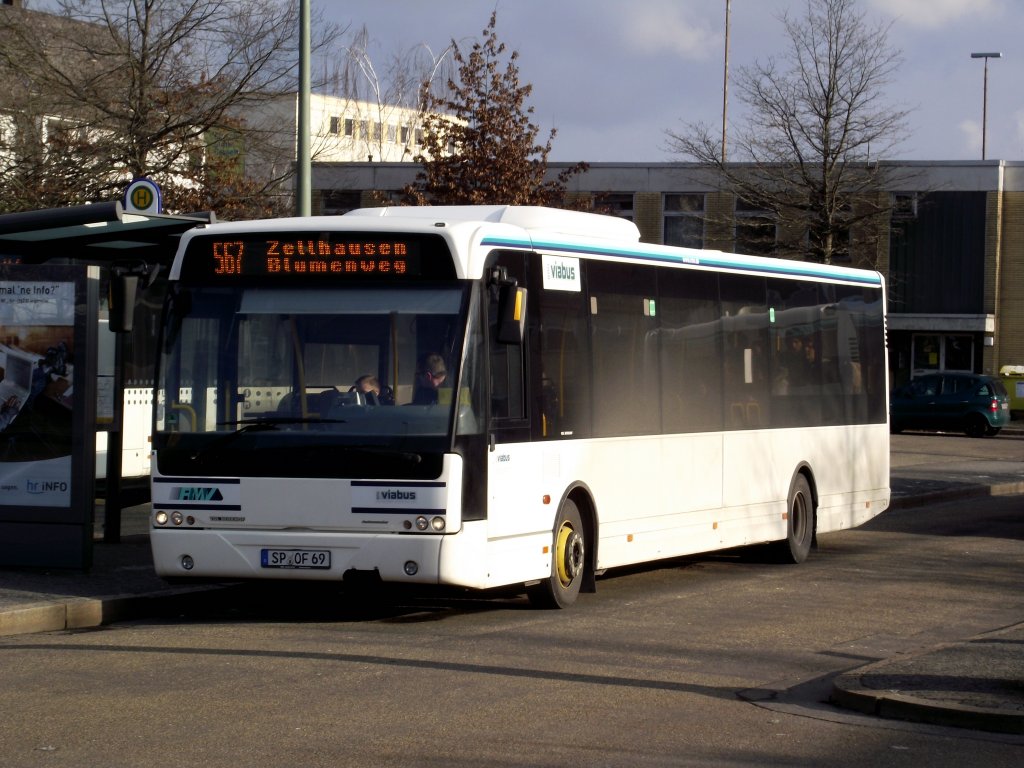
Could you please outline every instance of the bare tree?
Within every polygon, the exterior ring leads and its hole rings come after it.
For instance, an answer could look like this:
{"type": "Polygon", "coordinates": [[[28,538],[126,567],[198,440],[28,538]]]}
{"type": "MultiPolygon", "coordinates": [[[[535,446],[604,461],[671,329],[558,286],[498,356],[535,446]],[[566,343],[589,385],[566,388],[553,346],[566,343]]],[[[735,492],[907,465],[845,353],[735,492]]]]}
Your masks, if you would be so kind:
{"type": "Polygon", "coordinates": [[[431,82],[425,82],[422,87],[425,138],[422,153],[416,158],[423,166],[414,184],[406,189],[409,199],[418,204],[512,204],[565,206],[567,180],[586,169],[586,164],[580,163],[560,172],[555,180],[547,180],[548,156],[557,130],[552,129],[545,144],[536,143],[539,127],[531,122],[533,107],[525,107],[525,101],[532,91],[532,85],[520,85],[517,65],[518,51],[509,54],[504,70],[499,69],[507,48],[497,40],[496,13],[492,13],[483,41],[474,43],[467,56],[453,39],[452,46],[457,78],[449,80],[447,93],[436,93],[431,82]]]}
{"type": "MultiPolygon", "coordinates": [[[[168,208],[175,209],[175,197],[191,202],[201,197],[203,185],[230,177],[238,190],[247,185],[247,196],[279,183],[292,173],[291,163],[277,165],[280,177],[241,184],[242,166],[247,153],[258,152],[259,133],[243,136],[244,118],[249,111],[296,89],[298,4],[284,0],[57,0],[54,15],[23,11],[0,13],[0,69],[22,86],[6,107],[41,122],[59,122],[80,145],[64,161],[51,151],[52,139],[48,130],[40,136],[45,164],[83,170],[91,182],[80,186],[73,182],[52,191],[68,203],[96,198],[123,189],[125,177],[148,176],[162,183],[168,208]],[[217,169],[205,166],[211,156],[217,169]]],[[[312,27],[318,31],[314,49],[334,40],[341,30],[317,18],[312,27]]],[[[283,126],[294,135],[294,125],[283,126]]],[[[212,201],[220,194],[210,189],[212,201]]]]}
{"type": "Polygon", "coordinates": [[[892,182],[893,166],[877,162],[888,157],[904,136],[907,111],[885,104],[884,89],[902,62],[900,53],[888,44],[889,24],[870,22],[858,8],[856,0],[807,0],[802,16],[794,17],[785,12],[780,18],[790,45],[781,57],[740,69],[735,81],[740,100],[748,107],[746,118],[730,139],[733,157],[748,162],[729,165],[722,160],[721,137],[705,124],[687,124],[682,132],[667,131],[670,148],[716,169],[725,185],[748,209],[768,211],[777,223],[777,249],[825,263],[849,257],[851,232],[879,233],[878,222],[890,212],[889,198],[880,193],[892,182]]]}
{"type": "Polygon", "coordinates": [[[386,58],[376,60],[372,49],[374,43],[366,26],[354,34],[349,44],[345,46],[345,58],[328,81],[333,84],[334,95],[356,102],[365,103],[370,113],[364,117],[373,124],[392,125],[400,122],[405,129],[404,136],[390,139],[381,132],[355,137],[364,144],[362,155],[382,159],[386,157],[385,142],[404,144],[404,159],[412,160],[416,133],[423,127],[418,116],[421,89],[424,83],[430,83],[432,88],[438,83],[446,83],[452,76],[452,44],[437,53],[425,43],[392,54],[386,58]],[[411,123],[407,115],[418,115],[411,123]]]}

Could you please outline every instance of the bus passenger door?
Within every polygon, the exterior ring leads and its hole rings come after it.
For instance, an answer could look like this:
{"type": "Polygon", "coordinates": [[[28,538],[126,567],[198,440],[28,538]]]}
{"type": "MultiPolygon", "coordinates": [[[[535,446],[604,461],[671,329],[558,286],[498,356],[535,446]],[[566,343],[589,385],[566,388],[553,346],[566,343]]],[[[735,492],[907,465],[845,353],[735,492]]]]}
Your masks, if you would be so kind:
{"type": "MultiPolygon", "coordinates": [[[[540,454],[530,442],[531,401],[529,397],[528,330],[519,342],[508,333],[509,303],[515,299],[515,291],[526,288],[526,255],[519,252],[501,252],[488,271],[487,306],[489,379],[490,391],[489,411],[488,492],[488,530],[491,537],[513,535],[550,525],[538,503],[542,495],[536,484],[540,475],[540,454]]],[[[520,310],[529,313],[529,300],[520,310]]],[[[520,302],[530,295],[519,295],[520,302]]]]}

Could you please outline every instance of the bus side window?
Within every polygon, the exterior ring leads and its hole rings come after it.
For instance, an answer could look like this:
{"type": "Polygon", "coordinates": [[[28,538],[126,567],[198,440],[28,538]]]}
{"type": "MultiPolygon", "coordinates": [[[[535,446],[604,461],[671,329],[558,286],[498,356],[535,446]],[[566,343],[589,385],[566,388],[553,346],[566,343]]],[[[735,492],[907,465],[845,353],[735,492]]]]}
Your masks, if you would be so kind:
{"type": "Polygon", "coordinates": [[[540,439],[569,439],[591,436],[591,382],[586,298],[582,291],[545,290],[539,274],[541,259],[537,258],[532,273],[539,288],[534,291],[531,308],[537,311],[536,332],[531,334],[531,340],[536,340],[539,349],[534,349],[534,361],[540,365],[540,371],[533,377],[540,380],[540,389],[531,393],[531,401],[537,409],[533,420],[534,436],[540,439]]]}
{"type": "MultiPolygon", "coordinates": [[[[501,319],[499,315],[499,302],[494,295],[490,294],[487,311],[490,354],[491,388],[491,414],[494,419],[521,420],[527,418],[525,391],[526,372],[524,363],[526,344],[508,344],[498,341],[498,332],[501,319]]],[[[518,252],[503,252],[498,254],[494,267],[504,270],[508,278],[516,280],[521,287],[526,285],[525,255],[518,252]]]]}

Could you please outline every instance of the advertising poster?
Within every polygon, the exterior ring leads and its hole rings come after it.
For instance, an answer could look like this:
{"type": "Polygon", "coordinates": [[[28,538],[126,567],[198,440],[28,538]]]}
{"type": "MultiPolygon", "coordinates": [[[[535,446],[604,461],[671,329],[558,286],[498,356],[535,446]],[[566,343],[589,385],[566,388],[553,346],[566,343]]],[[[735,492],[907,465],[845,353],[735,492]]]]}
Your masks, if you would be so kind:
{"type": "Polygon", "coordinates": [[[91,562],[93,529],[95,445],[96,361],[99,268],[90,266],[0,264],[0,567],[14,566],[88,568],[91,562]]]}
{"type": "Polygon", "coordinates": [[[0,284],[0,504],[55,507],[68,506],[71,500],[72,456],[72,403],[75,384],[75,283],[71,281],[24,281],[2,280],[0,284]]]}

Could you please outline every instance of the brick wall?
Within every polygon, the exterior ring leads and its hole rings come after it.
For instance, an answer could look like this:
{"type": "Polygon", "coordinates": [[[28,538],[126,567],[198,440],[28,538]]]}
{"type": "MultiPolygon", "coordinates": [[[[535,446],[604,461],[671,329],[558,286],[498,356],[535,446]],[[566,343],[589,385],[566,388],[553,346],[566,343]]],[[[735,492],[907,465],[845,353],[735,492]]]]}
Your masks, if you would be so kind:
{"type": "Polygon", "coordinates": [[[1016,192],[1004,192],[1002,196],[1000,243],[1001,257],[999,267],[996,340],[998,345],[994,350],[997,365],[1024,365],[1024,191],[1016,192]]]}

